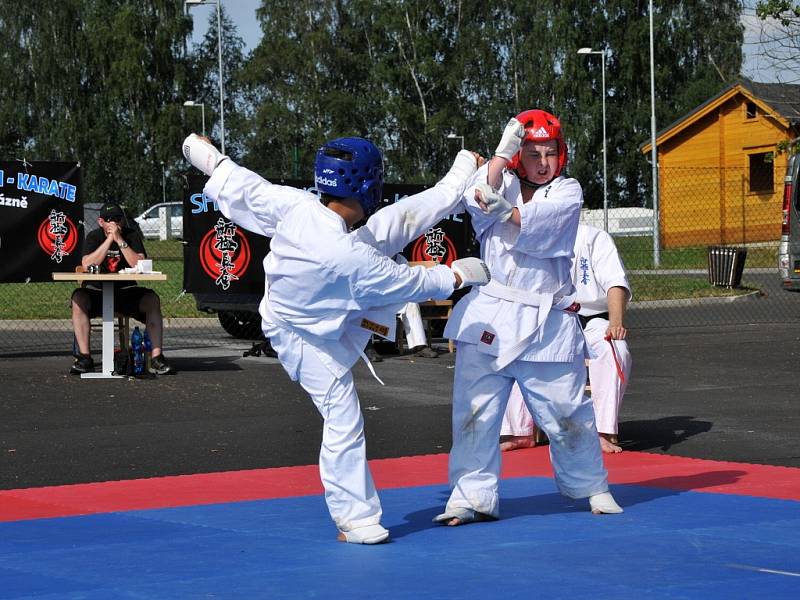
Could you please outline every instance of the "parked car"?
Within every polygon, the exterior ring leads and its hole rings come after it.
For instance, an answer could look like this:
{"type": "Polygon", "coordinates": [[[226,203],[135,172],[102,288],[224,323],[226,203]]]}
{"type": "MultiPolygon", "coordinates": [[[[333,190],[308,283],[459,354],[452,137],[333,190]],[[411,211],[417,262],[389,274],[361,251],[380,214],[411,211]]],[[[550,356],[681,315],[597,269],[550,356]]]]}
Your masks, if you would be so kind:
{"type": "Polygon", "coordinates": [[[166,203],[159,203],[149,208],[137,217],[135,220],[139,225],[144,237],[148,239],[159,239],[161,235],[160,208],[166,207],[168,218],[170,222],[170,237],[179,239],[183,239],[183,204],[180,202],[168,202],[166,203]]]}
{"type": "Polygon", "coordinates": [[[784,191],[782,229],[778,253],[778,268],[784,289],[800,291],[800,153],[789,157],[786,175],[784,179],[784,191]]]}
{"type": "Polygon", "coordinates": [[[232,337],[244,340],[263,340],[262,321],[258,308],[262,295],[252,294],[219,294],[193,293],[198,310],[208,313],[216,313],[221,326],[232,337]]]}

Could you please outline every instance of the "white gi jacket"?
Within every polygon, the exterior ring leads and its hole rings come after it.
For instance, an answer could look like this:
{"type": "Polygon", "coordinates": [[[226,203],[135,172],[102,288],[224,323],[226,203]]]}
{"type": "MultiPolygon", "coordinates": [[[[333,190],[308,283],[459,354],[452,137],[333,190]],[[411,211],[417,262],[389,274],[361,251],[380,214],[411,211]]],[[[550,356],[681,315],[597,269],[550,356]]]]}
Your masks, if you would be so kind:
{"type": "Polygon", "coordinates": [[[448,297],[453,293],[455,278],[450,268],[439,266],[429,269],[399,265],[389,258],[445,216],[457,212],[464,182],[459,185],[442,181],[432,188],[377,211],[362,228],[350,233],[341,217],[321,204],[316,195],[299,189],[274,184],[226,159],[215,170],[204,189],[207,196],[216,201],[221,212],[238,225],[271,238],[270,251],[263,261],[266,277],[265,294],[259,307],[264,332],[271,342],[288,374],[295,381],[304,340],[312,346],[325,366],[337,377],[344,375],[358,359],[373,332],[393,340],[397,312],[406,302],[448,297]]]}
{"type": "Polygon", "coordinates": [[[479,351],[495,356],[494,367],[497,371],[514,360],[538,362],[571,362],[584,351],[584,342],[578,321],[574,315],[560,310],[571,305],[575,298],[571,278],[571,261],[583,197],[581,186],[575,179],[559,177],[536,191],[531,201],[523,204],[519,179],[511,171],[504,171],[500,193],[520,210],[521,227],[498,222],[496,217],[483,214],[474,199],[475,184],[486,180],[488,166],[484,166],[475,173],[462,198],[471,217],[473,227],[481,244],[481,256],[493,275],[489,285],[475,288],[456,305],[445,330],[445,336],[458,341],[476,345],[479,351]]]}
{"type": "Polygon", "coordinates": [[[581,306],[580,315],[589,316],[608,311],[607,291],[612,287],[624,287],[628,292],[628,301],[632,297],[624,266],[611,236],[603,230],[582,224],[578,228],[573,266],[573,279],[577,294],[577,301],[581,306]]]}

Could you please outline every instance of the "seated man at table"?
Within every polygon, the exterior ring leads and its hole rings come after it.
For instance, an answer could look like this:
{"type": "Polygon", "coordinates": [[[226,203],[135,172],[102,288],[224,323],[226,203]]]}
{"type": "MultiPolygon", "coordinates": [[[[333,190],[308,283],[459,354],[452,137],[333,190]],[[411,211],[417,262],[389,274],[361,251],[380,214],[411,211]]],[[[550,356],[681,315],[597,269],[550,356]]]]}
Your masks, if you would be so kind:
{"type": "MultiPolygon", "coordinates": [[[[135,267],[139,260],[147,258],[142,237],[138,230],[128,227],[123,209],[118,204],[110,203],[102,206],[98,220],[99,228],[90,232],[85,238],[82,265],[87,271],[96,266],[100,273],[114,273],[126,268],[135,267]]],[[[159,296],[150,289],[138,286],[132,281],[114,282],[114,312],[135,318],[145,324],[152,343],[152,357],[150,371],[157,374],[167,374],[172,370],[162,352],[162,316],[159,296]]],[[[75,359],[70,371],[73,375],[92,371],[94,367],[90,346],[90,319],[102,315],[102,283],[87,281],[73,292],[71,300],[73,326],[77,347],[75,359]]]]}

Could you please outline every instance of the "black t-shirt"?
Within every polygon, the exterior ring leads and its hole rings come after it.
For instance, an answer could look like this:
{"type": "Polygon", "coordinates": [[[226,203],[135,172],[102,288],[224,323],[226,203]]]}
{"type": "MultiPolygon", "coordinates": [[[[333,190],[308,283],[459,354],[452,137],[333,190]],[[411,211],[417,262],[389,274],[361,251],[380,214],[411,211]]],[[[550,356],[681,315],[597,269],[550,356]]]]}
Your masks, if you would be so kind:
{"type": "MultiPolygon", "coordinates": [[[[131,267],[128,263],[116,242],[112,242],[103,261],[99,266],[101,273],[111,273],[118,272],[122,269],[131,267]]],[[[106,238],[105,232],[102,227],[93,230],[85,237],[83,255],[89,255],[102,245],[106,238]]],[[[142,236],[134,229],[127,227],[122,228],[122,237],[137,254],[143,254],[146,258],[146,253],[142,236]]],[[[115,287],[129,287],[137,284],[134,282],[115,283],[115,287]]],[[[85,286],[100,290],[100,285],[95,282],[85,286]]]]}
{"type": "MultiPolygon", "coordinates": [[[[100,273],[106,273],[119,272],[121,269],[130,267],[116,242],[112,242],[108,250],[105,258],[100,265],[100,273]]],[[[143,240],[140,234],[132,228],[124,227],[122,230],[122,236],[125,242],[138,254],[142,254],[146,256],[143,240]]],[[[106,238],[105,232],[101,227],[90,232],[86,237],[84,244],[84,255],[90,254],[102,245],[106,238]]]]}

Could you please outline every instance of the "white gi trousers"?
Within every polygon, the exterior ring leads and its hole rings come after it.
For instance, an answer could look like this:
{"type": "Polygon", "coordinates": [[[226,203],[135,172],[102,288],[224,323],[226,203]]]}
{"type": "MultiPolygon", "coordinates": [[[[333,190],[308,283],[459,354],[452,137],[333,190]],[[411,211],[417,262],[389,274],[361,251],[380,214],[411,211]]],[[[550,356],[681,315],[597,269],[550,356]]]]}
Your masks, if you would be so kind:
{"type": "Polygon", "coordinates": [[[320,360],[313,345],[302,340],[302,356],[298,369],[298,381],[310,396],[323,419],[322,443],[319,458],[320,475],[325,491],[325,498],[331,516],[339,529],[343,531],[380,523],[382,514],[381,504],[367,463],[364,424],[359,401],[351,371],[337,378],[320,360]]]}
{"type": "Polygon", "coordinates": [[[427,340],[419,304],[411,302],[408,302],[398,314],[403,324],[409,349],[427,345],[427,340]]]}
{"type": "Polygon", "coordinates": [[[609,323],[606,319],[596,318],[587,323],[584,333],[586,339],[596,357],[589,361],[589,378],[591,386],[591,396],[594,407],[597,429],[600,433],[611,434],[618,434],[618,414],[631,372],[632,358],[626,340],[612,340],[613,345],[619,365],[624,375],[624,383],[619,377],[611,344],[604,339],[609,323]]]}
{"type": "Polygon", "coordinates": [[[584,395],[585,371],[583,355],[568,363],[548,362],[514,361],[499,371],[493,371],[490,366],[490,356],[478,352],[474,344],[458,342],[457,347],[453,403],[453,445],[450,455],[449,479],[452,490],[445,512],[454,508],[467,508],[499,518],[499,501],[498,486],[501,464],[501,454],[498,443],[501,419],[514,380],[519,382],[523,397],[538,424],[550,438],[550,455],[556,483],[561,493],[572,498],[582,498],[608,491],[607,473],[604,467],[590,400],[584,395]]]}
{"type": "MultiPolygon", "coordinates": [[[[618,434],[618,415],[631,372],[632,358],[626,340],[613,340],[620,367],[625,377],[624,383],[619,377],[610,342],[604,339],[609,323],[606,319],[596,318],[588,321],[584,334],[587,342],[596,358],[590,360],[588,368],[592,402],[594,409],[597,430],[601,433],[610,434],[618,434]]],[[[531,436],[534,431],[534,422],[518,388],[515,384],[510,394],[500,433],[501,436],[531,436]]]]}

